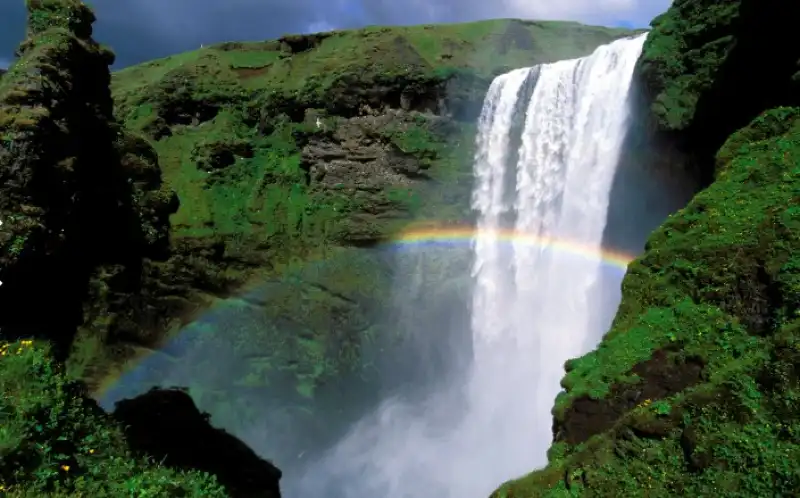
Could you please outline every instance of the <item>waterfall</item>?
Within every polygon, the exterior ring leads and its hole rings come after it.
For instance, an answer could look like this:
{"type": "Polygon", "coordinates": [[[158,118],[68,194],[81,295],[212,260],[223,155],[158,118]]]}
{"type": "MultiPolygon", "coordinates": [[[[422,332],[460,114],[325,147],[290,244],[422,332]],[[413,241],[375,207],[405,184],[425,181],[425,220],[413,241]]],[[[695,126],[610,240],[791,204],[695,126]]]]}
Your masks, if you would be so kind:
{"type": "MultiPolygon", "coordinates": [[[[324,496],[339,498],[485,498],[501,483],[544,465],[551,440],[551,410],[566,360],[596,345],[607,326],[591,306],[605,290],[599,283],[605,269],[602,258],[585,256],[600,254],[612,183],[629,122],[628,90],[645,35],[602,45],[589,57],[515,70],[496,78],[488,91],[480,118],[474,167],[475,181],[472,203],[478,217],[474,244],[473,289],[471,316],[473,363],[463,383],[446,386],[422,401],[391,399],[363,418],[326,456],[308,467],[304,478],[285,495],[293,497],[324,496]]],[[[613,283],[618,287],[622,274],[620,269],[613,283]]]]}
{"type": "Polygon", "coordinates": [[[590,307],[605,290],[595,284],[603,269],[602,258],[577,257],[569,251],[556,250],[564,243],[590,253],[601,254],[612,182],[629,123],[628,89],[644,39],[644,35],[601,46],[589,57],[543,65],[534,70],[512,72],[497,78],[489,89],[479,125],[473,207],[478,213],[478,235],[474,250],[475,287],[472,320],[475,362],[470,384],[471,406],[486,412],[484,423],[496,428],[493,441],[487,442],[488,458],[498,469],[497,481],[519,474],[546,463],[545,452],[551,441],[551,410],[566,360],[579,356],[598,343],[606,324],[590,307]],[[516,163],[507,160],[508,108],[512,108],[523,87],[522,82],[531,76],[536,78],[527,108],[516,163]],[[526,237],[513,237],[510,250],[498,240],[497,230],[510,228],[526,237]],[[510,168],[515,176],[512,186],[505,179],[510,168]]]}

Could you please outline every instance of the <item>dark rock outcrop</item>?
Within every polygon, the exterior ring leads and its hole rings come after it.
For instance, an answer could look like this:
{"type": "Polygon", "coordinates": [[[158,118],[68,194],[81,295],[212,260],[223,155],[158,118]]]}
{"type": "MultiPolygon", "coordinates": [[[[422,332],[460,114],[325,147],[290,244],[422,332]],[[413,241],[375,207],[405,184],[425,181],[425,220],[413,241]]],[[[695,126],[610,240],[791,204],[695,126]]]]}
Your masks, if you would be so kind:
{"type": "Polygon", "coordinates": [[[225,168],[235,163],[237,158],[252,158],[254,154],[253,146],[246,140],[226,140],[206,142],[202,142],[195,146],[192,152],[194,160],[199,169],[209,172],[225,168]]]}
{"type": "Polygon", "coordinates": [[[20,60],[4,75],[0,98],[0,220],[0,282],[0,327],[6,336],[46,335],[62,353],[68,348],[76,327],[82,322],[82,305],[91,273],[102,264],[138,265],[142,257],[163,255],[168,245],[168,214],[177,208],[174,194],[162,186],[156,156],[144,140],[134,141],[114,122],[109,84],[113,54],[91,38],[94,16],[89,8],[75,0],[30,2],[28,36],[19,49],[20,60]],[[30,313],[31,308],[46,306],[47,313],[30,313]],[[133,160],[131,155],[144,152],[140,159],[133,160]]]}
{"type": "Polygon", "coordinates": [[[276,41],[282,45],[280,46],[291,54],[295,54],[311,50],[319,46],[326,38],[330,37],[333,33],[329,32],[320,33],[293,35],[284,35],[276,41]]]}
{"type": "Polygon", "coordinates": [[[148,455],[167,466],[182,469],[198,469],[216,475],[218,479],[228,490],[232,498],[280,498],[279,483],[282,472],[269,462],[262,459],[244,443],[224,430],[210,426],[208,415],[200,412],[188,394],[181,389],[154,389],[135,398],[118,402],[113,415],[125,428],[126,437],[132,450],[148,455]]]}

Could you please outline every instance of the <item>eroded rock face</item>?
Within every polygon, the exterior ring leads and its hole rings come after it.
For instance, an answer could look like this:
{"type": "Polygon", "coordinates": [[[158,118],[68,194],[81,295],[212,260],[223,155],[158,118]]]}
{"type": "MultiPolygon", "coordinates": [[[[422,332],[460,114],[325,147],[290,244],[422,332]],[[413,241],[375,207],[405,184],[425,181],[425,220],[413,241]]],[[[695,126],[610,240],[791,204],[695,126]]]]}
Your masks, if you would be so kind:
{"type": "Polygon", "coordinates": [[[428,166],[413,155],[403,150],[391,141],[389,135],[379,132],[393,125],[396,132],[401,132],[410,127],[411,115],[401,110],[389,110],[382,114],[362,116],[338,120],[336,130],[326,136],[314,136],[302,151],[302,167],[308,171],[310,183],[328,187],[338,186],[361,189],[383,188],[392,185],[399,186],[411,184],[416,179],[424,178],[424,171],[428,166]]]}
{"type": "Polygon", "coordinates": [[[200,412],[189,395],[181,389],[154,389],[142,395],[118,402],[113,415],[124,427],[129,445],[135,452],[149,455],[166,466],[182,469],[197,469],[216,475],[218,479],[228,490],[232,498],[280,498],[279,483],[282,472],[269,462],[262,459],[242,441],[223,430],[213,427],[209,422],[209,415],[200,412]]]}

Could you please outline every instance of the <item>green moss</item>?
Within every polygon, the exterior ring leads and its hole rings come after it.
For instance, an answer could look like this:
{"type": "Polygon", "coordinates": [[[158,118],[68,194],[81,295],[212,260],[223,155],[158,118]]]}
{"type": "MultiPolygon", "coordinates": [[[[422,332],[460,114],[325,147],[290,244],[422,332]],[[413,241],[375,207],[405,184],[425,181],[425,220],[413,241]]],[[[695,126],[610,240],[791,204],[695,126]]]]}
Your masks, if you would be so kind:
{"type": "Polygon", "coordinates": [[[734,37],[730,35],[738,18],[741,1],[724,2],[688,0],[676,1],[670,10],[652,21],[652,31],[644,45],[640,66],[640,74],[647,81],[653,96],[652,110],[661,125],[667,130],[680,130],[686,128],[693,120],[699,99],[709,90],[735,41],[734,37]]]}
{"type": "Polygon", "coordinates": [[[95,19],[94,15],[91,9],[79,0],[26,0],[26,6],[28,10],[28,36],[44,33],[52,28],[61,28],[66,29],[80,37],[86,38],[91,35],[91,26],[95,19]]]}
{"type": "Polygon", "coordinates": [[[631,369],[658,350],[672,347],[681,358],[700,358],[705,366],[699,385],[667,394],[667,398],[619,414],[615,425],[579,446],[557,445],[550,453],[550,467],[506,484],[493,495],[497,497],[575,496],[712,496],[776,496],[789,494],[800,485],[800,473],[789,463],[800,454],[798,439],[798,372],[791,362],[797,357],[800,300],[800,210],[793,207],[800,202],[800,121],[797,109],[779,108],[765,112],[748,127],[734,134],[720,152],[717,160],[724,165],[716,181],[651,236],[645,254],[632,265],[623,283],[623,300],[614,324],[597,350],[570,363],[554,413],[558,424],[569,424],[572,404],[585,395],[604,403],[612,403],[611,391],[640,381],[631,369]]]}

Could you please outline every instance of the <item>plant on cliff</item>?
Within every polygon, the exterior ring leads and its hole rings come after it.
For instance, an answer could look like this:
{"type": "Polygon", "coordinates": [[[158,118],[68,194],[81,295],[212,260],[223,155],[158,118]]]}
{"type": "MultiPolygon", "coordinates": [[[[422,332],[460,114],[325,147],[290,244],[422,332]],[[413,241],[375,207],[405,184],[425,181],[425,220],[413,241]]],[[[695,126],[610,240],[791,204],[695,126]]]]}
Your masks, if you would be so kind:
{"type": "Polygon", "coordinates": [[[61,365],[53,360],[49,346],[28,339],[16,342],[0,344],[0,490],[5,497],[60,497],[75,496],[98,497],[149,497],[154,496],[221,497],[228,496],[213,476],[204,473],[175,471],[134,456],[130,452],[120,430],[88,397],[83,384],[67,378],[61,365]]]}
{"type": "MultiPolygon", "coordinates": [[[[800,52],[793,33],[800,8],[797,4],[754,0],[734,0],[723,2],[711,0],[675,0],[670,9],[652,22],[653,30],[645,45],[639,65],[639,72],[650,104],[652,120],[660,131],[667,132],[674,143],[702,160],[713,155],[731,133],[743,127],[761,111],[783,105],[800,106],[800,52]],[[721,80],[738,81],[738,85],[720,85],[721,80]]],[[[706,163],[698,173],[704,181],[711,182],[715,170],[706,163]]]]}

